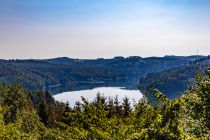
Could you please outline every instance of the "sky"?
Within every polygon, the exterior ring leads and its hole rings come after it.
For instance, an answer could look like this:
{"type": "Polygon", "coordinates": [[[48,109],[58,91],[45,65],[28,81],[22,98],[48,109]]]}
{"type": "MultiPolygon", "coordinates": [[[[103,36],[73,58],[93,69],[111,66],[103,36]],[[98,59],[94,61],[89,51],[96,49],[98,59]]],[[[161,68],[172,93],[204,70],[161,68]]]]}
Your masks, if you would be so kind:
{"type": "Polygon", "coordinates": [[[0,0],[0,59],[38,59],[60,57],[66,57],[87,59],[102,58],[111,58],[115,56],[139,56],[143,57],[171,55],[197,55],[197,49],[200,55],[210,55],[210,0],[29,0],[0,0]]]}

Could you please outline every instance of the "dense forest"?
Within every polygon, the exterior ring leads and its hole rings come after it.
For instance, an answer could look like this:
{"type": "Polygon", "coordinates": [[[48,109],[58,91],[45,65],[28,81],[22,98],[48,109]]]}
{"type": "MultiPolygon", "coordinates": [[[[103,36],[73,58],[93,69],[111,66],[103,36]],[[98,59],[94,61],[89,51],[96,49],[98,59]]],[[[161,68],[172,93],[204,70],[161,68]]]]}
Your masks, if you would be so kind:
{"type": "Polygon", "coordinates": [[[74,65],[58,64],[50,63],[46,61],[42,60],[3,60],[1,61],[0,62],[0,83],[13,84],[11,83],[19,82],[23,87],[34,90],[40,90],[45,89],[49,91],[53,94],[60,92],[65,91],[65,87],[63,85],[74,88],[76,84],[80,83],[93,83],[102,82],[102,79],[108,79],[112,81],[117,81],[117,77],[121,77],[122,79],[124,78],[122,74],[117,72],[118,71],[103,69],[96,67],[83,66],[79,66],[75,64],[74,65]]]}
{"type": "Polygon", "coordinates": [[[170,101],[165,95],[156,89],[154,89],[149,92],[145,93],[143,98],[132,107],[130,103],[129,99],[125,98],[122,103],[119,103],[118,98],[110,99],[112,98],[107,99],[99,94],[97,96],[93,102],[89,102],[81,96],[83,102],[77,102],[73,108],[69,107],[68,103],[63,103],[55,101],[47,91],[33,91],[22,88],[19,84],[7,85],[2,85],[0,88],[0,139],[41,139],[46,140],[67,139],[71,140],[76,139],[86,140],[93,139],[99,139],[110,140],[114,139],[119,140],[125,139],[132,140],[142,139],[173,140],[185,139],[194,140],[199,139],[206,140],[210,139],[210,70],[208,68],[206,77],[198,73],[196,76],[196,81],[194,86],[192,86],[187,90],[178,98],[170,101]]]}
{"type": "Polygon", "coordinates": [[[195,84],[195,73],[198,72],[205,74],[205,71],[210,64],[210,56],[190,62],[188,65],[184,65],[180,67],[162,71],[157,73],[150,73],[145,77],[140,78],[138,86],[141,91],[148,91],[151,89],[157,88],[158,89],[162,92],[166,94],[168,98],[173,99],[178,97],[184,91],[192,85],[195,84]]]}
{"type": "Polygon", "coordinates": [[[97,59],[93,60],[73,59],[64,57],[51,59],[39,60],[0,60],[0,83],[4,83],[12,85],[13,83],[18,82],[24,87],[31,90],[42,90],[42,89],[50,91],[53,94],[60,93],[65,91],[85,89],[92,87],[105,86],[119,86],[129,88],[135,88],[138,82],[140,77],[144,77],[149,73],[160,72],[164,70],[167,70],[185,65],[187,65],[192,61],[200,59],[206,56],[190,56],[186,57],[178,56],[153,57],[143,58],[135,56],[126,58],[122,57],[116,57],[112,59],[97,59]]]}

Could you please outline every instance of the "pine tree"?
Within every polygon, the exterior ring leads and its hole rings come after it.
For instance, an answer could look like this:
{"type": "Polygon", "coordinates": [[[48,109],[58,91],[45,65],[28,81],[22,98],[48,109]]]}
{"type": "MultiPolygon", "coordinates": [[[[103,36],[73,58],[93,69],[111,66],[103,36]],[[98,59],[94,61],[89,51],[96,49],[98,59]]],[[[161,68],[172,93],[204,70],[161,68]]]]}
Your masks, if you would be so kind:
{"type": "Polygon", "coordinates": [[[122,106],[123,108],[123,116],[125,117],[129,117],[130,112],[131,114],[132,109],[130,105],[129,98],[127,97],[126,96],[123,100],[122,106]]]}
{"type": "Polygon", "coordinates": [[[122,117],[122,105],[121,107],[120,103],[118,99],[118,96],[116,96],[114,100],[114,102],[116,113],[117,118],[118,117],[122,117]]]}
{"type": "Polygon", "coordinates": [[[41,121],[42,122],[46,125],[48,124],[49,113],[48,112],[46,104],[44,101],[41,101],[38,106],[37,111],[41,121]]]}
{"type": "Polygon", "coordinates": [[[113,99],[110,97],[108,103],[107,107],[108,111],[108,113],[107,117],[110,118],[114,117],[116,114],[116,109],[115,108],[113,99]]]}
{"type": "Polygon", "coordinates": [[[80,102],[76,102],[73,110],[77,112],[82,112],[82,106],[80,102]]]}

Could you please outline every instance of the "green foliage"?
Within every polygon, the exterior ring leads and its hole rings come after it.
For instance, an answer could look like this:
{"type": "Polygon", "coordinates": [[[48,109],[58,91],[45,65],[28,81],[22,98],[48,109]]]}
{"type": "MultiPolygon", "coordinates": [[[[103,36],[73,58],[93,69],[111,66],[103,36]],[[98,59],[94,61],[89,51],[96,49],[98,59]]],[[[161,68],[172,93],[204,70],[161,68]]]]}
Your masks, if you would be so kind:
{"type": "Polygon", "coordinates": [[[195,76],[195,74],[198,71],[203,74],[205,74],[206,69],[210,66],[210,57],[207,57],[207,58],[191,62],[189,65],[186,65],[171,69],[162,71],[158,73],[150,73],[145,77],[140,78],[138,88],[142,91],[148,91],[155,88],[160,90],[161,91],[166,94],[169,99],[174,99],[180,96],[180,94],[186,90],[191,86],[195,84],[196,81],[199,82],[199,80],[197,76],[195,76]]]}
{"type": "Polygon", "coordinates": [[[107,85],[124,86],[128,87],[133,86],[137,83],[139,77],[144,77],[146,74],[151,73],[158,72],[187,64],[191,61],[196,59],[205,58],[204,56],[175,57],[171,56],[161,57],[156,57],[144,58],[133,56],[135,57],[122,58],[124,57],[118,57],[111,59],[81,60],[77,59],[65,58],[60,58],[40,60],[0,60],[0,83],[5,83],[11,85],[17,81],[25,88],[32,90],[42,90],[42,89],[50,91],[53,94],[60,93],[64,91],[74,90],[80,89],[86,87],[90,88],[95,87],[99,85],[107,85]],[[81,83],[82,80],[85,83],[81,83]]]}
{"type": "Polygon", "coordinates": [[[123,103],[119,103],[118,98],[110,99],[112,98],[107,99],[99,94],[98,94],[93,102],[88,102],[83,96],[81,104],[78,101],[73,109],[68,106],[68,103],[55,102],[47,92],[33,92],[22,89],[18,84],[11,86],[2,86],[0,89],[0,139],[25,139],[50,140],[65,139],[70,140],[77,139],[86,140],[90,139],[113,140],[120,140],[124,139],[131,140],[148,140],[176,140],[185,139],[194,140],[199,139],[204,140],[208,140],[210,136],[210,74],[204,77],[197,73],[197,81],[195,86],[188,89],[183,95],[176,99],[170,100],[162,93],[158,90],[155,89],[150,91],[150,93],[145,93],[143,98],[132,108],[128,99],[129,98],[124,98],[123,103]]]}
{"type": "Polygon", "coordinates": [[[45,101],[41,101],[39,105],[38,106],[37,111],[40,118],[40,121],[46,125],[48,124],[49,114],[48,107],[47,109],[46,103],[43,102],[45,101]]]}

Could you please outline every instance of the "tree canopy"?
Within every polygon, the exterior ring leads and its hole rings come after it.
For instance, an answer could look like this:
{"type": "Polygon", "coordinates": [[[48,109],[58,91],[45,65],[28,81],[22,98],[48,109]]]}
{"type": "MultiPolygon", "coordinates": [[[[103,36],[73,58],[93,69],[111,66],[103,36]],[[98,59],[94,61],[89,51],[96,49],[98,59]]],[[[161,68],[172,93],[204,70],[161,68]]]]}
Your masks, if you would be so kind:
{"type": "Polygon", "coordinates": [[[83,140],[92,139],[120,140],[125,139],[131,140],[144,139],[172,140],[187,139],[195,139],[208,140],[210,137],[210,74],[208,68],[206,76],[196,75],[196,83],[187,90],[178,98],[170,101],[165,95],[158,90],[154,89],[149,93],[145,93],[143,98],[132,107],[128,98],[125,98],[120,104],[117,97],[113,99],[103,97],[99,93],[93,102],[89,102],[84,98],[82,97],[83,102],[77,102],[74,108],[69,107],[68,103],[63,103],[55,101],[47,91],[31,91],[23,89],[18,83],[11,86],[4,85],[0,87],[0,139],[44,139],[42,140],[51,139],[79,139],[83,140]],[[152,100],[150,100],[149,96],[153,96],[152,100]]]}

